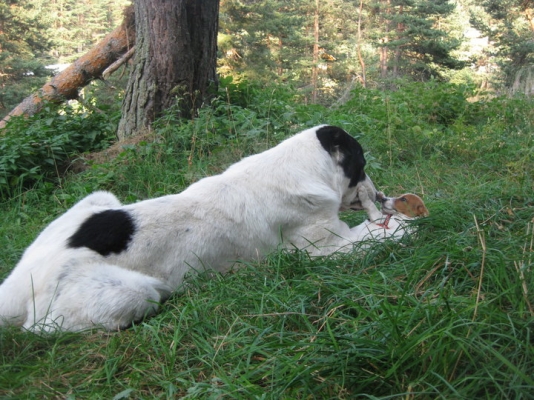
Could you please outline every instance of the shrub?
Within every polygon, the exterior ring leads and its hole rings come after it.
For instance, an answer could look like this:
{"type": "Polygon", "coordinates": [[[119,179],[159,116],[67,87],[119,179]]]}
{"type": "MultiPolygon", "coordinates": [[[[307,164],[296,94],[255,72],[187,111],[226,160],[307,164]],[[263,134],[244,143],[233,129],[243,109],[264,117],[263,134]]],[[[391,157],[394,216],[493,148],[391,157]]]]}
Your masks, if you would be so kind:
{"type": "Polygon", "coordinates": [[[48,106],[37,115],[28,118],[18,117],[11,118],[4,131],[4,136],[0,136],[0,197],[12,195],[14,188],[26,187],[38,181],[58,179],[68,166],[69,160],[81,152],[103,148],[108,145],[115,132],[115,121],[104,113],[91,112],[83,108],[77,109],[67,105],[59,107],[48,106]]]}

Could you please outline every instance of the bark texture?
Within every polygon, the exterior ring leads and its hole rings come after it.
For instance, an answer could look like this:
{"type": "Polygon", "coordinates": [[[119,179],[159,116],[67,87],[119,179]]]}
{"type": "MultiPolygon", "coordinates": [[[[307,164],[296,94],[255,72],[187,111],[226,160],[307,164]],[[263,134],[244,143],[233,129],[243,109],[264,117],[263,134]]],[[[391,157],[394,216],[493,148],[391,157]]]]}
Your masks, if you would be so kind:
{"type": "Polygon", "coordinates": [[[122,107],[122,116],[118,130],[119,140],[134,135],[148,128],[153,121],[165,110],[179,102],[179,112],[182,117],[190,118],[201,105],[210,95],[210,89],[216,85],[217,36],[218,26],[219,0],[175,0],[171,1],[161,0],[141,0],[135,2],[136,26],[137,39],[134,61],[122,107]]]}
{"type": "Polygon", "coordinates": [[[124,54],[135,44],[135,20],[133,6],[125,8],[123,23],[109,34],[88,52],[77,60],[66,69],[55,76],[37,92],[26,98],[0,122],[0,129],[4,127],[9,119],[13,116],[26,115],[33,115],[42,109],[45,101],[57,103],[78,98],[78,89],[85,86],[91,81],[100,77],[104,70],[124,54]]]}

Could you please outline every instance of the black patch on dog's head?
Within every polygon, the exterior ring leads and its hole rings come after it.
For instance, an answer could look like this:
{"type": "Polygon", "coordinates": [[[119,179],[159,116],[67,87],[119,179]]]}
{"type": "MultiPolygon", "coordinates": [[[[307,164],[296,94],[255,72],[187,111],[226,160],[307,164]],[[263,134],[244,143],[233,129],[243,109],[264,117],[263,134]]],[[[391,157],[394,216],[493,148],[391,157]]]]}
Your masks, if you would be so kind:
{"type": "Polygon", "coordinates": [[[109,256],[112,252],[117,254],[127,249],[129,243],[136,229],[132,216],[127,212],[123,210],[106,210],[92,215],[83,222],[78,229],[68,240],[68,246],[72,248],[86,247],[104,256],[109,256]]]}
{"type": "Polygon", "coordinates": [[[349,187],[356,186],[358,182],[365,180],[365,175],[364,168],[366,164],[363,149],[357,140],[355,139],[342,129],[334,126],[323,126],[317,130],[316,135],[322,146],[329,154],[333,156],[337,153],[341,153],[342,157],[339,163],[343,170],[346,177],[350,179],[349,187]]]}

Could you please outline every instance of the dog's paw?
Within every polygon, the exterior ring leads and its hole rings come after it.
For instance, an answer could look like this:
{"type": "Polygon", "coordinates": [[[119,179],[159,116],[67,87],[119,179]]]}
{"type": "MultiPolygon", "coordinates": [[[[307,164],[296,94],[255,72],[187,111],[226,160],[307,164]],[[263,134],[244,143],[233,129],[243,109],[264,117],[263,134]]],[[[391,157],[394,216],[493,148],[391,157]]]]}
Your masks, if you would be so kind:
{"type": "Polygon", "coordinates": [[[374,186],[370,187],[365,185],[363,185],[358,188],[358,194],[359,200],[363,209],[367,212],[369,220],[374,221],[381,218],[382,214],[378,209],[375,203],[378,197],[378,193],[374,187],[374,186]]]}
{"type": "Polygon", "coordinates": [[[376,192],[376,197],[375,201],[382,202],[386,197],[384,193],[385,192],[379,191],[376,192]]]}

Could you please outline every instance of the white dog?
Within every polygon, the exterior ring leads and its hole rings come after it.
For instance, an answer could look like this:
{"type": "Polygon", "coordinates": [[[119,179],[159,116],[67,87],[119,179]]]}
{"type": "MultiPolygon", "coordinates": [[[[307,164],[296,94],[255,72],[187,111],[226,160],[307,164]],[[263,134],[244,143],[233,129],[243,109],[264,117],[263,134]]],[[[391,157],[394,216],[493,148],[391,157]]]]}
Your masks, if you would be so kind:
{"type": "Polygon", "coordinates": [[[187,272],[209,269],[225,273],[238,260],[256,260],[281,247],[305,249],[313,255],[323,255],[338,251],[349,251],[360,236],[339,219],[338,211],[348,209],[365,209],[373,220],[382,216],[374,204],[378,193],[364,171],[365,159],[361,145],[342,129],[330,126],[318,126],[295,135],[270,150],[244,159],[229,167],[223,174],[202,179],[182,192],[129,205],[123,205],[109,192],[96,192],[86,197],[49,225],[26,250],[17,266],[0,287],[0,324],[12,324],[39,331],[78,330],[98,326],[111,330],[124,328],[148,315],[155,313],[159,304],[180,287],[187,272]]]}
{"type": "Polygon", "coordinates": [[[425,217],[430,214],[422,199],[417,195],[408,193],[397,197],[385,197],[379,191],[378,198],[382,203],[382,216],[373,220],[369,219],[357,226],[351,229],[356,237],[355,242],[382,241],[386,239],[394,239],[398,240],[411,231],[408,221],[421,217],[425,217]]]}

